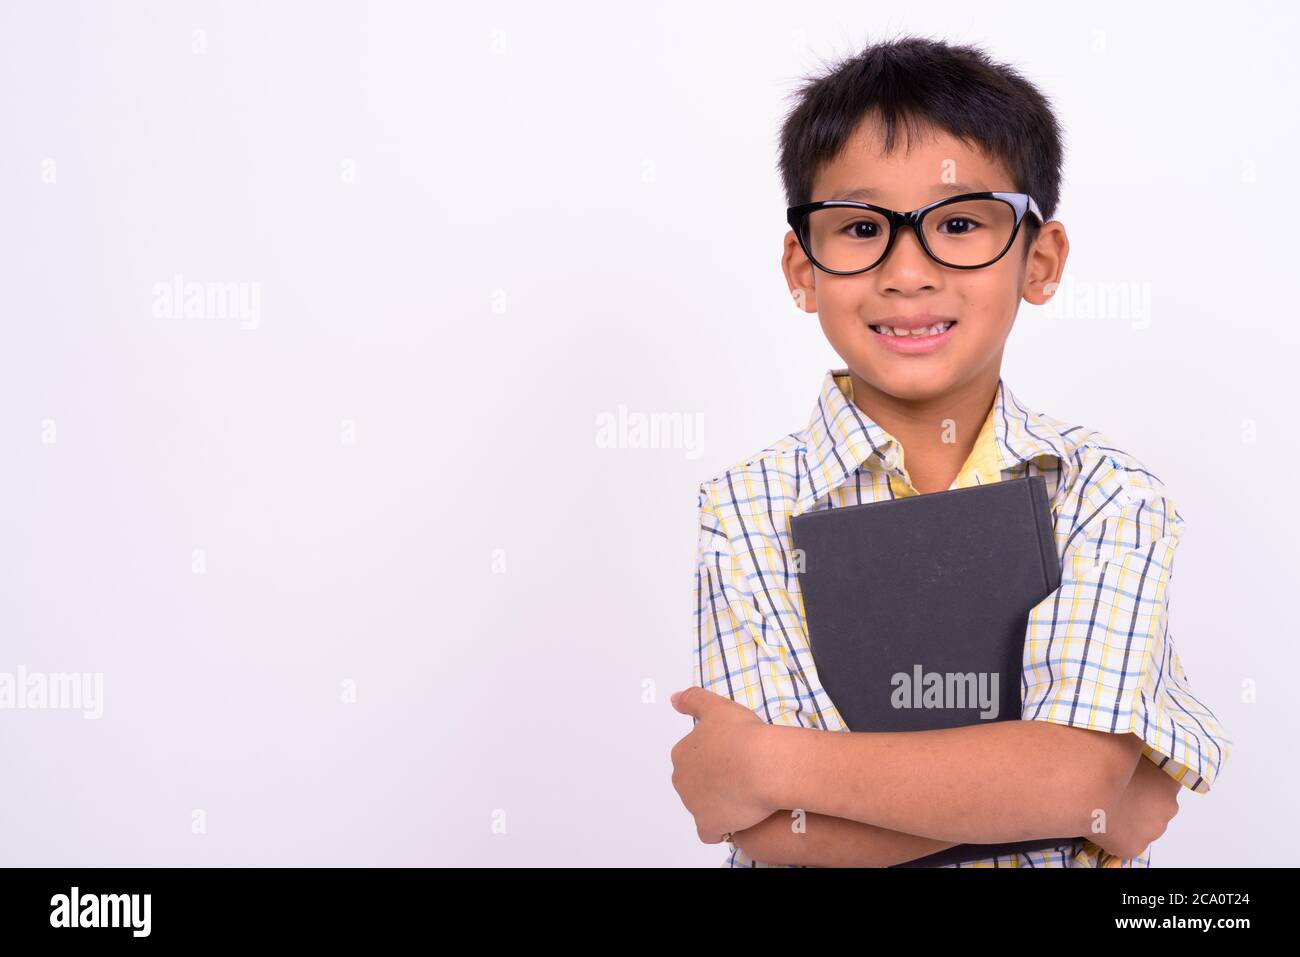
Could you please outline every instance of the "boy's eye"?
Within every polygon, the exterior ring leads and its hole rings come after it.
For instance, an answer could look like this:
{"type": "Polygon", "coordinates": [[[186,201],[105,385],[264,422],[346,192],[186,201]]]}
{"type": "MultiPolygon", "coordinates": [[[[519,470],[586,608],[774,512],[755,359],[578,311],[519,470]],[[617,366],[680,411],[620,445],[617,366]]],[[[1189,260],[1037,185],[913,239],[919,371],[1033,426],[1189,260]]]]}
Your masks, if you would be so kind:
{"type": "Polygon", "coordinates": [[[967,235],[979,228],[979,224],[970,218],[962,216],[952,216],[942,221],[939,228],[941,232],[951,235],[967,235]]]}
{"type": "Polygon", "coordinates": [[[868,221],[861,221],[852,223],[845,227],[845,233],[852,238],[859,239],[871,239],[878,238],[881,234],[881,229],[878,223],[868,221]]]}

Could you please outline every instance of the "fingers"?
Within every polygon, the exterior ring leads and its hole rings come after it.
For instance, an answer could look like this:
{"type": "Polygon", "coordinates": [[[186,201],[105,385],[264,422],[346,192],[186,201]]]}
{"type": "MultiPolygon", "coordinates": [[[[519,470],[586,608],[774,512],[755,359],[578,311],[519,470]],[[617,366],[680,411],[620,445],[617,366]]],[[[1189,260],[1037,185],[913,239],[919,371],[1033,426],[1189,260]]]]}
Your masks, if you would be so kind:
{"type": "Polygon", "coordinates": [[[702,687],[694,686],[674,693],[670,697],[670,701],[675,710],[681,713],[699,717],[701,709],[708,694],[702,687]]]}

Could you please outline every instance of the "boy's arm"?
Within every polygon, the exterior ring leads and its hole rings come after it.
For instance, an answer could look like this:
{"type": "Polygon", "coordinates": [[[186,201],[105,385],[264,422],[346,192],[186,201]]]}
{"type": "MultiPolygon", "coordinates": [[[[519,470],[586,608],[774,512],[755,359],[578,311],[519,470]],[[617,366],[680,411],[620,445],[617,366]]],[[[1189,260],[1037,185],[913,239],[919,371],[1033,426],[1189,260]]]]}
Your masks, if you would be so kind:
{"type": "MultiPolygon", "coordinates": [[[[732,842],[752,857],[776,864],[824,867],[887,867],[920,858],[952,846],[955,842],[940,841],[825,815],[779,810],[757,825],[735,833],[732,842]]],[[[1118,808],[1106,817],[1103,828],[1089,835],[1090,842],[1117,862],[1135,857],[1161,836],[1179,810],[1177,796],[1182,789],[1178,782],[1149,761],[1138,761],[1133,778],[1128,782],[1118,808]]]]}
{"type": "Polygon", "coordinates": [[[923,857],[952,846],[957,842],[935,840],[836,817],[812,813],[801,814],[787,809],[776,811],[763,822],[733,834],[733,843],[751,858],[777,865],[820,867],[886,867],[923,857]]]}
{"type": "Polygon", "coordinates": [[[774,808],[796,808],[950,843],[986,843],[1090,834],[1097,810],[1112,813],[1133,772],[1144,742],[1133,734],[1115,735],[1035,721],[1005,721],[925,732],[829,733],[800,728],[770,727],[753,736],[751,755],[764,804],[774,808]]]}
{"type": "Polygon", "coordinates": [[[830,732],[808,728],[766,725],[742,705],[698,686],[673,694],[673,707],[695,718],[694,729],[672,748],[673,782],[705,843],[717,843],[725,833],[749,828],[780,808],[797,808],[952,842],[990,843],[1044,837],[1068,837],[1087,834],[1096,810],[1109,814],[1136,764],[1143,742],[1131,734],[1114,735],[1042,722],[1016,720],[921,732],[830,732]]]}

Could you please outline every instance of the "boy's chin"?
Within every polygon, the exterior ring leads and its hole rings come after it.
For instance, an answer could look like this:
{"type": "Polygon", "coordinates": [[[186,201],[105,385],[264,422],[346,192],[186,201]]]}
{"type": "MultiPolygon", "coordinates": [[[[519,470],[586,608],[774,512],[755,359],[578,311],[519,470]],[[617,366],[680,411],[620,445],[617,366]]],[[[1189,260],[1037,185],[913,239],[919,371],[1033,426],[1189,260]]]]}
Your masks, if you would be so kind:
{"type": "Polygon", "coordinates": [[[850,366],[867,385],[881,392],[901,400],[921,402],[945,396],[954,388],[957,378],[950,366],[924,362],[889,360],[884,363],[876,362],[850,366]]]}

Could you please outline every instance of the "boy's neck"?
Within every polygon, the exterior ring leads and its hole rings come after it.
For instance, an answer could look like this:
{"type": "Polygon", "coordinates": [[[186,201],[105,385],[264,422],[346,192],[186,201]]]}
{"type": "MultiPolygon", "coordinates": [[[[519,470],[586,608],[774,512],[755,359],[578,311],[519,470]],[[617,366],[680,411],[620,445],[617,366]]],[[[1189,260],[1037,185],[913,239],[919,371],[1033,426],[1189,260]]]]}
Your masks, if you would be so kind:
{"type": "Polygon", "coordinates": [[[877,389],[849,370],[854,404],[899,441],[904,450],[903,464],[915,490],[922,494],[949,489],[971,451],[995,399],[1001,364],[994,362],[985,370],[942,396],[918,401],[902,399],[877,389]]]}

